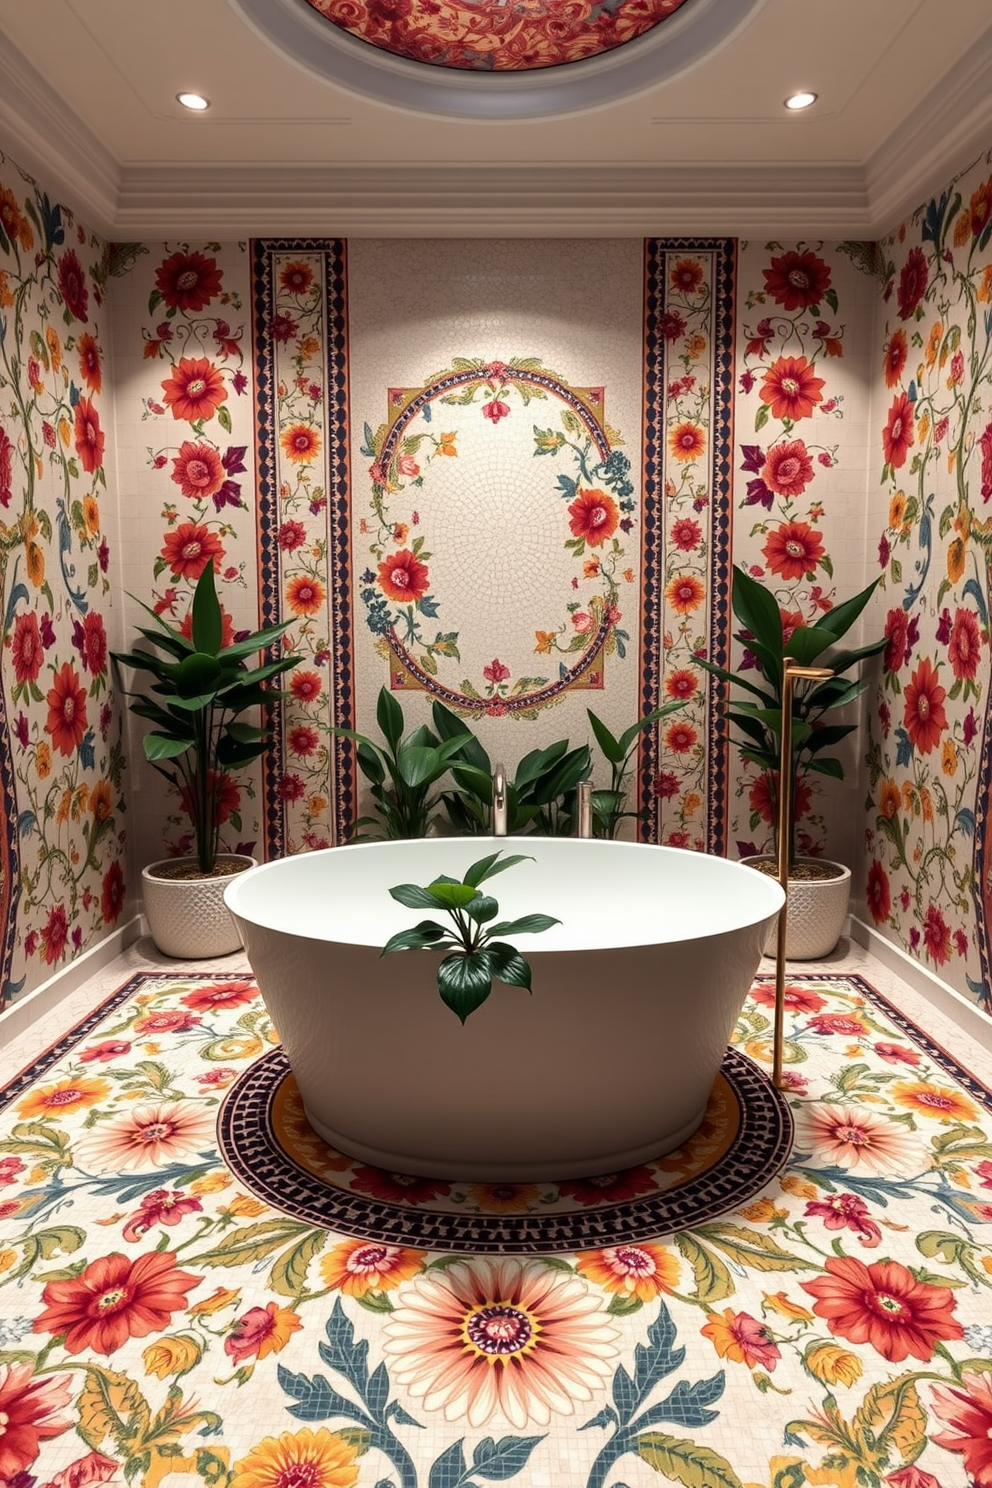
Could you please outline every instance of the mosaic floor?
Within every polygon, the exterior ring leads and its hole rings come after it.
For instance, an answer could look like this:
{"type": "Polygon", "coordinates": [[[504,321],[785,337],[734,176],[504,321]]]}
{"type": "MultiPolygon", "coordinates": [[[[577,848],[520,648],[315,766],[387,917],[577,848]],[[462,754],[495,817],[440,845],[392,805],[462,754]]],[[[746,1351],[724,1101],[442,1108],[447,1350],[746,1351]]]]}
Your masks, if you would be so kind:
{"type": "Polygon", "coordinates": [[[811,973],[789,980],[785,1096],[767,1080],[773,981],[757,978],[699,1133],[681,1150],[653,1164],[583,1183],[496,1185],[413,1180],[375,1170],[329,1148],[306,1125],[295,1086],[249,974],[141,971],[132,976],[0,1093],[0,1488],[80,1488],[105,1481],[151,1488],[351,1488],[469,1488],[516,1479],[522,1487],[631,1488],[670,1482],[693,1488],[874,1488],[992,1488],[992,1092],[857,973],[811,973]]]}

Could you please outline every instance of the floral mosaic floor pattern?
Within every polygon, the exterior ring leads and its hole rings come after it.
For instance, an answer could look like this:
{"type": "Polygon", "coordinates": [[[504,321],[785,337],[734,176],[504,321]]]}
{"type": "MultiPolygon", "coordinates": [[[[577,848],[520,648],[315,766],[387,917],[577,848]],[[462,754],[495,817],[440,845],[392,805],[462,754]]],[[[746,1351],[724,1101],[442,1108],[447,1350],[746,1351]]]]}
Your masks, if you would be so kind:
{"type": "Polygon", "coordinates": [[[254,983],[215,975],[139,974],[0,1093],[0,1488],[82,1488],[101,1482],[148,1488],[469,1488],[516,1479],[522,1487],[639,1488],[666,1482],[693,1488],[874,1488],[992,1488],[992,1094],[857,976],[797,976],[787,987],[786,1100],[766,1096],[773,985],[755,982],[700,1136],[667,1159],[593,1185],[420,1185],[356,1165],[309,1134],[254,983]],[[236,1118],[262,1099],[271,1155],[331,1197],[331,1211],[303,1213],[277,1172],[245,1155],[236,1118]],[[751,1099],[764,1104],[765,1147],[763,1173],[715,1198],[705,1193],[739,1170],[751,1099]],[[616,1230],[617,1216],[649,1216],[633,1239],[616,1230]],[[586,1215],[565,1251],[559,1226],[586,1215]],[[665,1210],[678,1196],[698,1209],[665,1210]]]}

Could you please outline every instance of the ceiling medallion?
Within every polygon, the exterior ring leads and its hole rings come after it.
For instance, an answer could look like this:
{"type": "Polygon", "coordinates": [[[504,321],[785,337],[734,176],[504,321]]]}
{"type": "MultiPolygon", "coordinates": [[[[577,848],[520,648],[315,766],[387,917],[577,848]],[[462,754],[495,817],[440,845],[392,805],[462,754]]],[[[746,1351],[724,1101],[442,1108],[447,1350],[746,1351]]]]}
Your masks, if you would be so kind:
{"type": "Polygon", "coordinates": [[[527,71],[571,63],[609,51],[666,22],[686,4],[686,0],[306,0],[317,13],[351,35],[398,56],[433,66],[488,71],[527,71]]]}
{"type": "Polygon", "coordinates": [[[514,120],[575,112],[632,96],[689,70],[732,40],[768,0],[576,0],[228,0],[256,33],[290,60],[324,80],[379,102],[436,115],[483,120],[514,120]]]}

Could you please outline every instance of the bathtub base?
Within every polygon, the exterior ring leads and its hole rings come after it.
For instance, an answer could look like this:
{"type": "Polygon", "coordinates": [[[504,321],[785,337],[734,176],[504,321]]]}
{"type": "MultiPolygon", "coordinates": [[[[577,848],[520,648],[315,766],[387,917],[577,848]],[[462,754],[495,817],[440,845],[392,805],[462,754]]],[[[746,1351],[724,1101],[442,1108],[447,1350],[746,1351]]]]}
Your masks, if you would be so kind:
{"type": "Polygon", "coordinates": [[[783,892],[775,881],[733,862],[670,848],[588,839],[525,837],[519,843],[526,860],[496,881],[500,913],[510,920],[537,910],[562,922],[544,934],[520,938],[532,970],[533,991],[500,983],[463,1024],[437,994],[438,951],[417,949],[383,957],[381,947],[394,930],[408,927],[412,913],[391,898],[390,886],[464,874],[472,862],[499,845],[496,839],[435,839],[361,844],[276,860],[246,874],[226,892],[253,971],[284,1048],[312,1128],[335,1147],[384,1170],[433,1178],[503,1182],[588,1178],[640,1165],[682,1145],[700,1123],[783,892]]]}
{"type": "Polygon", "coordinates": [[[561,1160],[545,1157],[533,1162],[519,1159],[507,1162],[449,1158],[435,1152],[423,1154],[401,1153],[370,1146],[333,1129],[314,1116],[304,1103],[304,1111],[310,1125],[325,1142],[338,1151],[384,1171],[408,1176],[491,1183],[555,1182],[561,1180],[591,1178],[623,1171],[669,1154],[689,1140],[701,1124],[707,1108],[706,1103],[696,1116],[676,1130],[641,1145],[621,1151],[580,1158],[570,1156],[561,1160]]]}

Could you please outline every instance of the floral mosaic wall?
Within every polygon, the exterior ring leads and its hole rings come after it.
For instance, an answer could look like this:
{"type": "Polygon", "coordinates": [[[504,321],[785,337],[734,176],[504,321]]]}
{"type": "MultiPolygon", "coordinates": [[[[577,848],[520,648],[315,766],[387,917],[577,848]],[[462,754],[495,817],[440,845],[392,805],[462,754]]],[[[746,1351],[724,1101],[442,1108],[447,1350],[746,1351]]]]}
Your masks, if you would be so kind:
{"type": "MultiPolygon", "coordinates": [[[[868,422],[866,372],[875,289],[868,271],[866,245],[813,242],[741,244],[736,286],[738,299],[734,413],[732,557],[775,596],[786,636],[799,624],[811,624],[868,583],[864,551],[864,488],[868,422]]],[[[811,774],[799,780],[796,799],[798,851],[854,863],[859,849],[852,830],[859,787],[860,753],[854,741],[837,753],[844,773],[843,783],[811,774]]],[[[735,758],[731,761],[726,837],[728,849],[742,856],[771,846],[775,781],[735,758]]],[[[735,645],[730,661],[741,676],[756,675],[757,657],[735,645]]],[[[674,531],[668,549],[668,563],[682,563],[674,531]]],[[[674,455],[668,482],[685,468],[674,455]]],[[[681,437],[675,427],[668,437],[676,445],[681,437]]]]}
{"type": "Polygon", "coordinates": [[[888,644],[870,723],[866,835],[868,911],[877,928],[950,984],[990,1008],[990,749],[988,707],[992,470],[992,150],[878,245],[878,271],[882,304],[881,335],[876,349],[872,487],[878,507],[877,571],[883,575],[884,603],[879,610],[888,644]]]}
{"type": "MultiPolygon", "coordinates": [[[[114,326],[121,474],[128,498],[121,513],[128,539],[123,558],[123,588],[168,622],[188,628],[192,590],[208,562],[214,565],[226,640],[256,627],[259,610],[254,487],[255,441],[252,414],[251,338],[246,315],[247,281],[244,246],[176,243],[132,247],[130,272],[116,285],[114,326]]],[[[136,807],[136,865],[191,849],[190,826],[180,804],[143,760],[140,725],[129,717],[129,774],[136,807]]],[[[221,797],[224,847],[254,853],[260,837],[257,773],[225,777],[221,797]]],[[[136,604],[124,604],[127,626],[148,622],[136,604]]]]}
{"type": "MultiPolygon", "coordinates": [[[[645,738],[634,804],[650,838],[700,850],[745,852],[770,842],[771,782],[740,765],[722,727],[723,700],[693,661],[702,652],[749,670],[755,659],[730,645],[729,584],[734,563],[771,585],[786,626],[813,619],[881,573],[883,587],[863,629],[889,641],[871,675],[868,777],[854,741],[843,746],[844,778],[801,785],[801,846],[860,865],[856,803],[867,796],[867,914],[882,932],[976,1000],[988,975],[986,810],[992,754],[985,730],[992,427],[989,421],[992,167],[983,160],[873,252],[867,245],[675,239],[611,245],[609,304],[597,303],[602,244],[518,244],[465,266],[463,245],[278,240],[140,245],[112,256],[5,163],[0,485],[4,500],[4,654],[7,954],[10,988],[27,987],[118,921],[123,900],[120,746],[106,668],[110,557],[105,518],[109,374],[96,317],[113,271],[114,391],[125,542],[120,588],[178,619],[206,562],[215,563],[229,635],[282,615],[297,622],[284,641],[305,658],[290,678],[280,735],[265,768],[226,782],[225,844],[268,855],[341,841],[366,803],[337,723],[375,734],[375,696],[384,682],[399,696],[411,726],[428,718],[432,694],[465,711],[486,747],[509,761],[556,737],[587,741],[589,704],[616,731],[658,702],[682,697],[685,710],[645,738]],[[481,473],[486,438],[532,513],[522,474],[551,484],[558,526],[524,579],[497,572],[528,641],[517,656],[479,582],[532,540],[511,509],[512,536],[452,515],[481,473]],[[565,620],[553,618],[538,589],[567,560],[565,620]],[[477,597],[452,595],[468,560],[477,597]]],[[[138,862],[187,845],[184,815],[140,759],[139,728],[128,724],[138,862]]]]}
{"type": "Polygon", "coordinates": [[[105,528],[115,519],[116,493],[107,482],[112,463],[112,416],[105,334],[107,280],[117,265],[108,247],[0,153],[0,727],[0,925],[4,926],[0,968],[0,1007],[46,979],[117,926],[124,908],[123,758],[119,717],[108,672],[112,555],[105,528]]]}

